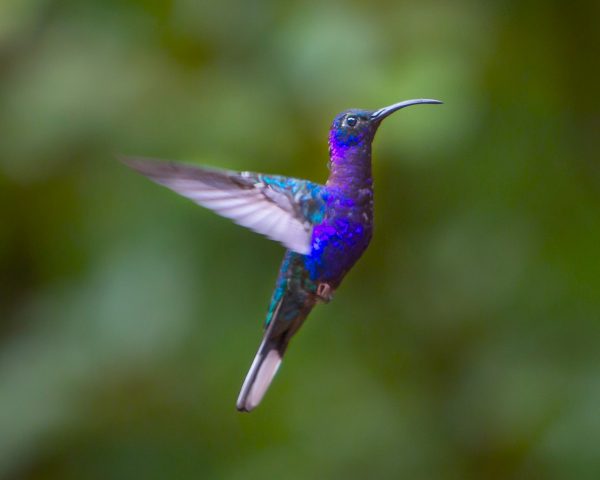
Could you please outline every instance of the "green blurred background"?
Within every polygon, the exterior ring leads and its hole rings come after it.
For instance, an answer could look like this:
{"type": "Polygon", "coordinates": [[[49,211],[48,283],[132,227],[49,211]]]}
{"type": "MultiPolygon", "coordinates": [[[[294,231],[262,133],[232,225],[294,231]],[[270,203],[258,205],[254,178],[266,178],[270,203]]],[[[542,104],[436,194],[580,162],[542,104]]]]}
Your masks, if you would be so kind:
{"type": "Polygon", "coordinates": [[[301,1],[1,0],[0,11],[0,479],[353,479],[374,478],[441,479],[600,479],[600,205],[598,50],[599,3],[546,1],[305,2],[301,1]],[[376,232],[370,248],[328,306],[317,308],[292,345],[280,373],[261,407],[248,416],[235,412],[235,398],[261,337],[261,327],[283,249],[145,180],[114,160],[117,152],[326,180],[327,131],[333,115],[348,107],[378,108],[397,101],[421,97],[440,98],[446,105],[409,108],[387,120],[375,140],[376,232]]]}

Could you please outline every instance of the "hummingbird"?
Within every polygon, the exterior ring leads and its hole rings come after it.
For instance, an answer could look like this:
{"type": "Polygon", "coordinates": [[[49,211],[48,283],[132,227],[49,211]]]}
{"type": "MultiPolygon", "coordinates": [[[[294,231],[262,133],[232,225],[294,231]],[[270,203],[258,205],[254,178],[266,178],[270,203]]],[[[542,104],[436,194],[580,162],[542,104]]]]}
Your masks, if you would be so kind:
{"type": "Polygon", "coordinates": [[[286,249],[266,316],[262,341],[243,383],[237,402],[237,410],[248,413],[258,406],[276,374],[291,339],[316,304],[329,302],[345,276],[369,246],[373,230],[373,204],[374,194],[371,163],[372,141],[382,121],[396,111],[412,105],[443,103],[432,99],[416,99],[401,102],[376,110],[349,109],[335,116],[329,132],[329,177],[324,185],[302,179],[244,171],[240,172],[136,157],[121,158],[129,167],[194,202],[282,244],[286,249]]]}

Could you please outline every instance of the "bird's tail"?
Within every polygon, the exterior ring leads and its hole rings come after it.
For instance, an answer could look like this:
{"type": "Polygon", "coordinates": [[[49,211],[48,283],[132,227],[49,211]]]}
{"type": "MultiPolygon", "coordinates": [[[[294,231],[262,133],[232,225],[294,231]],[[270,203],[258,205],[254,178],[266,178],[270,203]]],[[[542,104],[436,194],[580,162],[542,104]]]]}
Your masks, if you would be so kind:
{"type": "Polygon", "coordinates": [[[259,348],[245,379],[237,401],[237,410],[248,412],[255,408],[261,401],[266,391],[270,385],[279,367],[287,345],[287,339],[283,336],[273,339],[268,338],[268,332],[267,332],[259,348]]]}
{"type": "Polygon", "coordinates": [[[258,351],[246,376],[237,401],[237,410],[245,412],[249,412],[258,406],[277,372],[291,337],[299,328],[314,305],[314,302],[307,302],[300,308],[293,302],[288,302],[289,296],[288,292],[277,306],[268,325],[258,351]]]}

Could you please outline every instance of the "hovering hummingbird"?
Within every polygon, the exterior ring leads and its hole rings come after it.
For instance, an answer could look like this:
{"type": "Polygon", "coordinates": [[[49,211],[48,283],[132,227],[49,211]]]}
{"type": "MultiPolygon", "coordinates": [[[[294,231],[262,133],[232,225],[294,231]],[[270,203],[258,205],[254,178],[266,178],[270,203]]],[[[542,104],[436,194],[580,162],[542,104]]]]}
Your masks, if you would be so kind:
{"type": "Polygon", "coordinates": [[[330,175],[325,185],[289,177],[248,172],[238,172],[139,158],[124,158],[124,162],[138,172],[207,208],[240,224],[283,244],[286,250],[266,317],[264,336],[241,389],[237,402],[237,410],[249,412],[259,404],[275,375],[291,338],[298,330],[315,304],[329,302],[344,277],[363,253],[371,240],[373,227],[373,183],[371,169],[371,143],[383,119],[402,108],[419,104],[439,104],[443,102],[430,99],[418,99],[400,102],[374,111],[351,109],[336,115],[329,132],[330,175]]]}

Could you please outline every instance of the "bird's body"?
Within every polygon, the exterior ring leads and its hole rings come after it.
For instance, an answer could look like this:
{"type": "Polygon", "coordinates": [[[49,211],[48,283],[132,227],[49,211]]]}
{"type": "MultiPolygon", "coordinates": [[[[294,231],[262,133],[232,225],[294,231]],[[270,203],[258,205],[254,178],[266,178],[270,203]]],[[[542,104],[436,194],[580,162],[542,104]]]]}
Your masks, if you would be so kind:
{"type": "Polygon", "coordinates": [[[287,247],[267,314],[263,340],[242,387],[237,404],[239,411],[250,411],[259,404],[277,370],[290,339],[300,327],[316,303],[329,301],[345,276],[370,244],[373,228],[373,185],[371,171],[371,143],[381,120],[400,108],[419,103],[442,103],[434,100],[416,100],[397,104],[375,111],[349,110],[336,117],[330,131],[330,176],[324,186],[306,180],[247,172],[241,173],[138,159],[125,159],[126,163],[143,174],[208,208],[241,224],[282,243],[287,247]]]}

